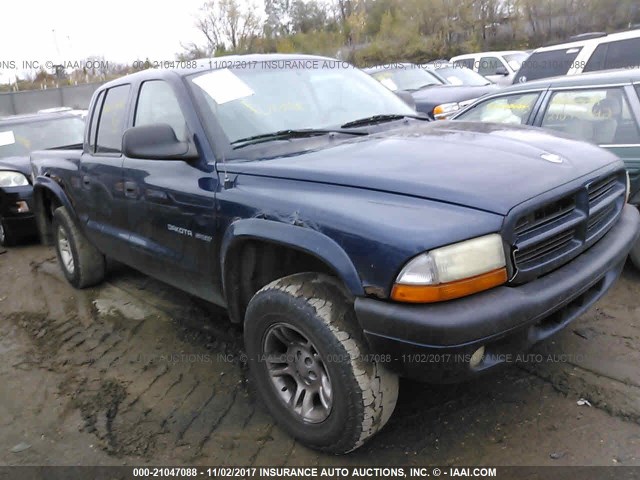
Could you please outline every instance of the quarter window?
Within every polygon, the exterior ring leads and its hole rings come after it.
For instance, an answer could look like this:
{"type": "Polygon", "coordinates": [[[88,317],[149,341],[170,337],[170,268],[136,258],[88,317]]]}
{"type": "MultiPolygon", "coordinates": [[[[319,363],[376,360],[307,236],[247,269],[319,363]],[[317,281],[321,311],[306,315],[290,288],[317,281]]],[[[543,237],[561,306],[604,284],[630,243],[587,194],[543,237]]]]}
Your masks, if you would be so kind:
{"type": "Polygon", "coordinates": [[[490,99],[463,113],[455,118],[457,120],[474,121],[491,122],[509,124],[526,124],[537,99],[540,93],[534,93],[508,95],[490,99]]]}
{"type": "Polygon", "coordinates": [[[97,134],[96,149],[96,153],[121,153],[122,138],[126,121],[126,107],[129,95],[130,85],[122,85],[108,89],[106,94],[100,115],[97,134]]]}
{"type": "Polygon", "coordinates": [[[185,140],[186,134],[186,122],[177,98],[169,84],[164,81],[155,80],[143,83],[140,92],[136,112],[134,125],[138,126],[151,124],[164,123],[171,126],[179,140],[185,140]]]}
{"type": "Polygon", "coordinates": [[[630,110],[624,91],[620,88],[565,91],[555,92],[552,96],[542,121],[541,127],[566,133],[576,138],[597,144],[633,144],[640,143],[640,136],[636,122],[630,110]]]}

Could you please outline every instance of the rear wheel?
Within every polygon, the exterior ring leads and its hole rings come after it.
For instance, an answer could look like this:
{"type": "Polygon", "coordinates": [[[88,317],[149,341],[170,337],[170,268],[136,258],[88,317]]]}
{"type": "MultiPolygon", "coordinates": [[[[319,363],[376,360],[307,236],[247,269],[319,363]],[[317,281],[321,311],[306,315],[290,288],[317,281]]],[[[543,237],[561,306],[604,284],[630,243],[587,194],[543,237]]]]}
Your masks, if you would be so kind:
{"type": "Polygon", "coordinates": [[[244,336],[250,370],[257,390],[273,417],[288,433],[307,446],[327,452],[340,454],[355,450],[385,425],[394,410],[398,392],[398,378],[379,363],[372,361],[354,314],[352,305],[335,279],[324,275],[302,273],[279,279],[261,289],[251,300],[246,311],[244,336]]]}
{"type": "Polygon", "coordinates": [[[101,282],[104,278],[106,269],[105,264],[105,257],[94,247],[77,227],[67,210],[62,206],[55,210],[53,218],[53,227],[55,244],[59,263],[67,280],[76,288],[85,288],[101,282]]]}

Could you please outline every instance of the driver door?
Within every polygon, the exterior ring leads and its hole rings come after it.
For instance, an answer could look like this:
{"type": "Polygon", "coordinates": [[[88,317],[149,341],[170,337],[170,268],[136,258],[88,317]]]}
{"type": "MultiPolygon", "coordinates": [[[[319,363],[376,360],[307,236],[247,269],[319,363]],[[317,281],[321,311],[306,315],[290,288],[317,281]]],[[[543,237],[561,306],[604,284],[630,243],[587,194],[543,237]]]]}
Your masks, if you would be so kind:
{"type": "MultiPolygon", "coordinates": [[[[215,228],[215,192],[218,178],[202,159],[190,162],[179,160],[137,159],[124,157],[124,193],[127,203],[128,222],[131,234],[130,243],[137,253],[132,263],[134,267],[143,272],[198,295],[201,289],[211,291],[211,279],[204,278],[208,269],[203,262],[212,262],[211,253],[215,228]]],[[[151,80],[142,83],[139,90],[134,120],[134,126],[162,123],[170,125],[180,141],[186,139],[188,134],[187,123],[178,99],[169,83],[162,80],[151,80]]]]}

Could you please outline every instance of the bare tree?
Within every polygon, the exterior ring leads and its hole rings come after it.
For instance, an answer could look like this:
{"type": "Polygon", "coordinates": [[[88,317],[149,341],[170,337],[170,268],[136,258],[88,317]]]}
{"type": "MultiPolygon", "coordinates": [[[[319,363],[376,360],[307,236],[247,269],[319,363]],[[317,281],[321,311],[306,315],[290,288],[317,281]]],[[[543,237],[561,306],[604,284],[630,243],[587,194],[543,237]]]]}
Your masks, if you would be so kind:
{"type": "Polygon", "coordinates": [[[222,48],[228,47],[235,51],[246,50],[251,39],[259,32],[260,24],[260,17],[255,6],[249,5],[245,8],[241,7],[238,0],[208,0],[201,9],[200,16],[195,24],[206,38],[206,47],[187,46],[187,49],[205,51],[210,54],[222,48]]]}

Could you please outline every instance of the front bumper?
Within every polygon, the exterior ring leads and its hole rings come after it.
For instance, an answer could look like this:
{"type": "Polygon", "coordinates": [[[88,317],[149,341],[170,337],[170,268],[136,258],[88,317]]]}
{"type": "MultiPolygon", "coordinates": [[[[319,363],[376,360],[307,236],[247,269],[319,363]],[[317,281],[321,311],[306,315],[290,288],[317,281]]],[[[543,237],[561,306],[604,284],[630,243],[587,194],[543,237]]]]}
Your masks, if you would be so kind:
{"type": "Polygon", "coordinates": [[[464,298],[437,304],[415,305],[386,302],[369,298],[357,298],[355,304],[356,314],[374,354],[389,368],[406,377],[433,382],[453,382],[478,375],[502,364],[517,360],[519,354],[561,330],[603,296],[619,277],[627,256],[639,235],[640,215],[635,207],[627,205],[616,223],[600,241],[572,261],[552,272],[526,284],[515,286],[502,286],[464,298]],[[468,363],[472,355],[481,346],[485,346],[485,357],[479,365],[473,367],[468,363]]]}
{"type": "Polygon", "coordinates": [[[12,187],[0,189],[0,216],[3,220],[6,228],[14,238],[23,238],[33,236],[37,234],[37,228],[33,211],[33,187],[30,185],[21,187],[12,187]],[[18,212],[18,202],[26,202],[29,208],[29,212],[18,212]]]}

